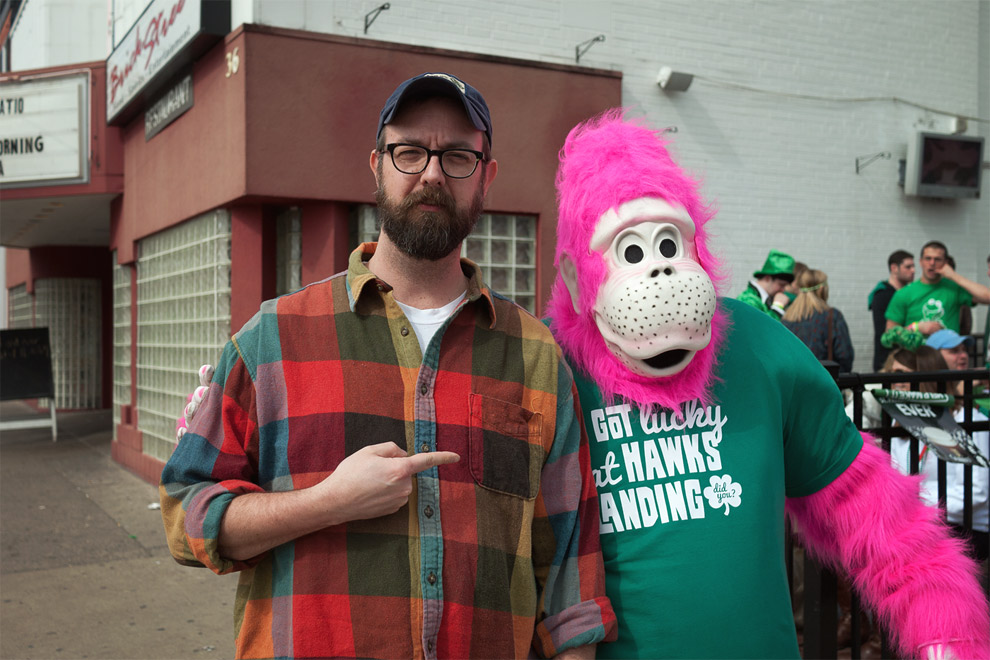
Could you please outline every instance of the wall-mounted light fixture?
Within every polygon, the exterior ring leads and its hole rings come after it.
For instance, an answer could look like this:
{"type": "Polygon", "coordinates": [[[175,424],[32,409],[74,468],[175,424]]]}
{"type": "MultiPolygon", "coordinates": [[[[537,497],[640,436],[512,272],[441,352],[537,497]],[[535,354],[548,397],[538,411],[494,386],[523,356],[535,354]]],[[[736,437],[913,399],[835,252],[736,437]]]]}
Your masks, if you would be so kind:
{"type": "Polygon", "coordinates": [[[892,155],[890,152],[879,152],[877,153],[864,155],[856,158],[855,161],[855,170],[856,174],[860,174],[863,169],[878,159],[882,159],[889,160],[892,155]]]}
{"type": "Polygon", "coordinates": [[[366,14],[364,20],[364,33],[367,34],[371,25],[377,18],[381,12],[390,9],[390,4],[386,2],[366,14]]]}
{"type": "Polygon", "coordinates": [[[581,56],[583,55],[596,43],[605,41],[605,34],[600,34],[575,46],[575,62],[579,63],[581,56]]]}
{"type": "Polygon", "coordinates": [[[678,91],[686,91],[690,86],[693,80],[694,75],[687,73],[675,71],[664,65],[659,71],[656,82],[665,92],[678,91]]]}

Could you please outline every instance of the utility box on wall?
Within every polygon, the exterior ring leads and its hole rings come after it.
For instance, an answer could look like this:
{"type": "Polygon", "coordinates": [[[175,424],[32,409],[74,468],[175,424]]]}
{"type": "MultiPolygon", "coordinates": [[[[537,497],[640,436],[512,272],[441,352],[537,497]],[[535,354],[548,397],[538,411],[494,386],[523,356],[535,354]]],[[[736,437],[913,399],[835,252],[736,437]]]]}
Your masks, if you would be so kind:
{"type": "Polygon", "coordinates": [[[919,132],[909,140],[903,182],[905,194],[911,196],[959,199],[980,199],[984,149],[984,137],[952,135],[924,132],[919,132]]]}

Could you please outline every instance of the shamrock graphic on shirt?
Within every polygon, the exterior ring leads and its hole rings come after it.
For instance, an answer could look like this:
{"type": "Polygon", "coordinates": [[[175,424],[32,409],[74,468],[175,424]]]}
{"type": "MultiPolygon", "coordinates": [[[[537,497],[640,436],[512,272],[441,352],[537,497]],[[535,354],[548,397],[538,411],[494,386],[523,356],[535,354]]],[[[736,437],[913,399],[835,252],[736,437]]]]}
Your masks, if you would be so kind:
{"type": "Polygon", "coordinates": [[[730,511],[730,507],[738,507],[741,503],[741,493],[742,489],[741,485],[732,481],[732,476],[727,474],[722,476],[710,476],[710,486],[705,488],[703,493],[712,508],[718,508],[725,507],[724,515],[729,515],[730,511]]]}

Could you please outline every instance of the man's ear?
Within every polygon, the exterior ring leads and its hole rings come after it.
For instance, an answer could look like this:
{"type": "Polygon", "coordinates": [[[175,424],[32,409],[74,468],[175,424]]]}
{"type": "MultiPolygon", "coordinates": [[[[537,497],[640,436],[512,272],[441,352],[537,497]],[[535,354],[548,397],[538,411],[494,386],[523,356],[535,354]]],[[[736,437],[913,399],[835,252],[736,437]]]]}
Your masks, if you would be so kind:
{"type": "Polygon", "coordinates": [[[375,177],[377,184],[378,175],[377,171],[378,159],[380,155],[377,149],[371,150],[370,159],[370,167],[375,177]]]}
{"type": "Polygon", "coordinates": [[[581,312],[579,300],[579,292],[576,268],[574,263],[567,253],[563,253],[560,258],[559,271],[562,279],[569,293],[574,310],[579,316],[581,312]]]}
{"type": "Polygon", "coordinates": [[[489,189],[497,173],[498,166],[496,161],[494,159],[487,162],[485,170],[485,179],[483,183],[483,194],[487,195],[489,189]]]}

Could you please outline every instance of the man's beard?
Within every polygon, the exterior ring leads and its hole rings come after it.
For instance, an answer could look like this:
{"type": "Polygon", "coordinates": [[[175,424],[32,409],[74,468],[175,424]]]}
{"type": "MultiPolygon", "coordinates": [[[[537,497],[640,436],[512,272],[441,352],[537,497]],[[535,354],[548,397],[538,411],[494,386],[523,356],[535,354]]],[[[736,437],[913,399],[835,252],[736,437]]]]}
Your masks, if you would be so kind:
{"type": "Polygon", "coordinates": [[[375,197],[378,207],[378,217],[382,229],[394,245],[405,254],[413,258],[434,261],[444,258],[457,248],[473,229],[483,209],[483,192],[480,185],[467,211],[459,211],[451,195],[439,188],[424,188],[409,195],[399,202],[392,202],[385,193],[383,187],[379,185],[375,197]],[[422,204],[437,206],[438,211],[424,211],[418,208],[422,204]]]}

